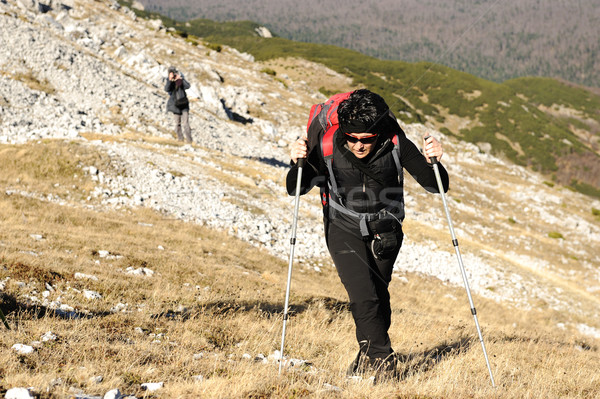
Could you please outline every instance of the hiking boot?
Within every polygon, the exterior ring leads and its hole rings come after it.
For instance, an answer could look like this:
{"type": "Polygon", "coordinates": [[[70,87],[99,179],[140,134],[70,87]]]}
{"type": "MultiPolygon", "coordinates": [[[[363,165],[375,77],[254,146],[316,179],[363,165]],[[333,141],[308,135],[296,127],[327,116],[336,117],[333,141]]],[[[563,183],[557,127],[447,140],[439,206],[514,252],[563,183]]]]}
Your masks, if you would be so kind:
{"type": "Polygon", "coordinates": [[[349,366],[346,373],[347,377],[357,376],[361,376],[367,370],[370,363],[368,356],[359,350],[359,351],[356,357],[349,366]]]}
{"type": "Polygon", "coordinates": [[[358,353],[356,357],[350,365],[347,370],[346,375],[347,377],[356,376],[362,376],[369,367],[370,363],[370,359],[366,354],[369,345],[368,341],[364,340],[359,342],[359,349],[358,353]]]}
{"type": "Polygon", "coordinates": [[[399,381],[399,374],[397,368],[397,363],[398,359],[396,354],[393,353],[384,359],[375,359],[371,362],[371,366],[375,371],[375,384],[380,383],[386,381],[399,381]]]}

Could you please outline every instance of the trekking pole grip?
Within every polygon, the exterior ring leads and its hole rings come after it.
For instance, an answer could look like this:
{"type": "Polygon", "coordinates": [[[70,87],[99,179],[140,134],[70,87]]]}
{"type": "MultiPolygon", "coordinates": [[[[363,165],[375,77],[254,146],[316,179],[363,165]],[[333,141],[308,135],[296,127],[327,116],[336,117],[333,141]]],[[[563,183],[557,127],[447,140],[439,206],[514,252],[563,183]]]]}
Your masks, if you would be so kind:
{"type": "MultiPolygon", "coordinates": [[[[431,157],[429,158],[430,160],[432,165],[438,163],[437,157],[431,157]]],[[[428,140],[431,136],[432,135],[428,135],[423,138],[424,141],[428,140]]]]}
{"type": "Polygon", "coordinates": [[[298,158],[297,162],[297,166],[300,168],[303,168],[304,167],[306,162],[306,158],[298,158]]]}

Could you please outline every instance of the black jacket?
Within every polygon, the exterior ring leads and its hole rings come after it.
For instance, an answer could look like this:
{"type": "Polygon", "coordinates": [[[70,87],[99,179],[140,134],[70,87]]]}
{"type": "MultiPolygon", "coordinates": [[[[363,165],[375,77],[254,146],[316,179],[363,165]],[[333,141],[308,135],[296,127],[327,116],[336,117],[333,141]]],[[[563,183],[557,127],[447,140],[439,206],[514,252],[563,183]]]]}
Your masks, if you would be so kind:
{"type": "MultiPolygon", "coordinates": [[[[398,177],[398,171],[392,155],[393,147],[391,140],[394,132],[399,135],[400,161],[402,168],[409,172],[418,183],[428,192],[437,193],[438,188],[433,168],[414,144],[406,136],[395,120],[391,120],[390,125],[395,126],[394,131],[387,134],[380,134],[380,138],[369,156],[362,160],[355,157],[346,146],[344,138],[337,131],[334,137],[333,168],[340,193],[347,208],[360,213],[369,213],[378,211],[386,206],[385,198],[390,199],[395,196],[403,196],[403,176],[398,177]]],[[[315,186],[323,188],[327,187],[328,172],[321,150],[321,140],[324,132],[316,117],[308,131],[308,155],[306,164],[303,170],[300,195],[305,194],[315,186]]],[[[295,195],[298,169],[297,165],[293,165],[286,178],[287,194],[295,195]]],[[[340,215],[340,222],[348,229],[355,230],[359,223],[344,215],[340,215]]],[[[444,189],[448,191],[449,183],[448,174],[442,165],[438,163],[444,189]]],[[[330,219],[328,210],[324,214],[326,221],[330,219]]]]}

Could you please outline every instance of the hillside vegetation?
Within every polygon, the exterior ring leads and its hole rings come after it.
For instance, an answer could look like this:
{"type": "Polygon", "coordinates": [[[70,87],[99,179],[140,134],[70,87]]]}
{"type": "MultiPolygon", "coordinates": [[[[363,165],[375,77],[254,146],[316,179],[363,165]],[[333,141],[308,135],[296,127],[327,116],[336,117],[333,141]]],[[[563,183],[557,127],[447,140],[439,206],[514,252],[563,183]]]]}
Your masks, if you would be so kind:
{"type": "Polygon", "coordinates": [[[234,0],[141,0],[148,10],[156,11],[181,21],[199,18],[221,21],[250,20],[263,24],[282,37],[297,41],[337,45],[379,58],[413,62],[426,61],[442,64],[492,81],[501,82],[511,78],[529,76],[554,77],[592,87],[600,87],[600,44],[597,39],[600,35],[600,4],[594,0],[563,2],[544,0],[483,1],[477,0],[453,0],[441,2],[433,0],[373,1],[347,0],[335,7],[317,0],[298,1],[288,0],[255,0],[241,2],[234,0]]]}
{"type": "MultiPolygon", "coordinates": [[[[234,23],[219,23],[207,20],[195,20],[183,23],[165,19],[165,23],[175,28],[182,36],[194,35],[214,43],[228,45],[252,54],[257,60],[271,61],[293,56],[320,63],[351,78],[354,86],[366,87],[382,95],[398,118],[408,123],[415,122],[430,124],[441,131],[463,140],[477,144],[481,150],[503,155],[518,165],[524,165],[549,175],[558,183],[568,185],[589,195],[600,196],[600,96],[588,90],[548,78],[523,78],[511,80],[501,84],[486,80],[436,64],[421,62],[384,61],[335,46],[295,42],[281,38],[261,38],[253,31],[258,25],[250,22],[234,23]]],[[[325,84],[320,90],[325,94],[331,94],[334,90],[325,84]]],[[[137,11],[141,15],[148,14],[137,11]]]]}

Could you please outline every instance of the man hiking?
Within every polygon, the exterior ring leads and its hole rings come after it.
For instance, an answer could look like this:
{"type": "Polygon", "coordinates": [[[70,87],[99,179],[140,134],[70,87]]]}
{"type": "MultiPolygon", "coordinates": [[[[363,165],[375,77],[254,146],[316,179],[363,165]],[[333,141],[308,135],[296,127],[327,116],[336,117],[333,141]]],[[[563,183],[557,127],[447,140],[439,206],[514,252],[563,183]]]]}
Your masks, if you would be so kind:
{"type": "MultiPolygon", "coordinates": [[[[433,137],[423,138],[423,155],[405,135],[382,97],[366,89],[356,91],[337,95],[311,113],[307,134],[291,145],[292,169],[287,173],[286,183],[288,194],[295,195],[298,172],[298,158],[307,158],[302,172],[300,195],[307,193],[316,185],[320,186],[324,215],[324,227],[327,246],[341,280],[347,292],[351,311],[355,323],[359,352],[347,371],[349,375],[359,375],[369,371],[375,372],[376,378],[391,378],[396,376],[396,360],[388,332],[391,322],[391,308],[388,287],[403,238],[402,223],[404,216],[403,183],[403,168],[428,192],[439,192],[431,162],[432,156],[440,160],[443,153],[441,144],[433,137]]],[[[448,174],[440,163],[439,168],[445,192],[449,185],[448,174]]]]}

